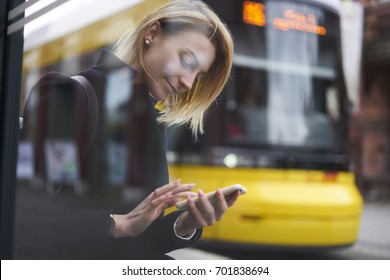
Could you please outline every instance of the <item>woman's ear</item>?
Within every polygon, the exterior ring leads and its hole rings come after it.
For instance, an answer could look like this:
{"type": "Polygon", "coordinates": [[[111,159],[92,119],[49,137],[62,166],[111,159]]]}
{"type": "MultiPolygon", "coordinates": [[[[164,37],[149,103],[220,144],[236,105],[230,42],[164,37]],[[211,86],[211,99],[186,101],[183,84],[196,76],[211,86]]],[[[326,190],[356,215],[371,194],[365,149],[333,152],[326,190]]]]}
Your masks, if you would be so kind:
{"type": "Polygon", "coordinates": [[[148,40],[151,44],[156,39],[161,32],[161,26],[160,22],[156,21],[152,22],[154,23],[151,23],[145,33],[145,40],[148,40]]]}

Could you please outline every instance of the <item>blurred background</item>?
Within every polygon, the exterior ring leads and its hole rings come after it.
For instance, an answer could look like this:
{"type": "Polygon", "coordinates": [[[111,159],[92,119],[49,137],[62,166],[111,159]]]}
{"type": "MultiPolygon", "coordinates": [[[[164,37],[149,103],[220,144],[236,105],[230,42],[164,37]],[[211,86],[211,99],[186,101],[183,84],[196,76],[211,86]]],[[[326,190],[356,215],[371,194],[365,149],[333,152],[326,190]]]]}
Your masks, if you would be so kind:
{"type": "MultiPolygon", "coordinates": [[[[205,132],[196,142],[186,128],[169,127],[167,153],[171,179],[182,178],[182,182],[195,182],[203,191],[211,191],[219,187],[240,183],[249,190],[220,222],[206,229],[198,247],[172,252],[173,257],[185,259],[390,259],[390,103],[390,1],[286,0],[205,0],[224,21],[232,32],[235,48],[232,77],[221,96],[207,113],[205,132]]],[[[18,199],[28,193],[44,195],[82,207],[116,207],[133,205],[151,190],[142,186],[144,161],[130,161],[130,156],[137,154],[138,146],[131,146],[129,132],[136,130],[136,143],[142,143],[144,134],[141,126],[134,128],[127,112],[132,96],[131,81],[127,71],[120,69],[108,73],[105,94],[97,97],[102,107],[99,112],[98,143],[93,142],[90,154],[81,160],[80,139],[88,138],[87,132],[80,131],[80,115],[86,109],[71,103],[65,95],[41,99],[42,92],[32,87],[45,73],[56,72],[74,75],[93,66],[101,50],[111,48],[124,32],[151,11],[170,0],[134,0],[118,1],[86,0],[14,1],[2,3],[1,72],[1,127],[2,256],[12,259],[12,244],[19,241],[14,236],[14,211],[18,206],[18,199]],[[35,99],[38,105],[31,109],[29,121],[19,133],[14,127],[18,116],[22,116],[27,98],[35,99]],[[55,124],[70,120],[78,132],[71,137],[61,134],[66,128],[55,124]]],[[[138,121],[142,123],[142,107],[140,111],[138,121]]]]}

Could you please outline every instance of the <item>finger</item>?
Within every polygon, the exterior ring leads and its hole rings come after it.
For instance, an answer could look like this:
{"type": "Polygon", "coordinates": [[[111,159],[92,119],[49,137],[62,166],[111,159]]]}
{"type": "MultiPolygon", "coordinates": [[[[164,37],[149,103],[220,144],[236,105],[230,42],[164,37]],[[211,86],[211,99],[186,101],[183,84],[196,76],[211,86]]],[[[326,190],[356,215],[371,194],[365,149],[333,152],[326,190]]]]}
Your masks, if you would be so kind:
{"type": "Polygon", "coordinates": [[[199,189],[198,194],[199,199],[197,204],[196,205],[198,208],[203,217],[207,222],[208,225],[211,225],[215,223],[215,211],[213,206],[205,194],[201,189],[200,191],[199,189]]]}
{"type": "Polygon", "coordinates": [[[228,208],[228,205],[226,200],[224,196],[220,190],[217,190],[215,194],[215,198],[216,202],[215,207],[215,217],[217,221],[219,221],[228,208]]]}
{"type": "Polygon", "coordinates": [[[152,200],[150,204],[151,206],[152,207],[159,210],[164,210],[166,207],[166,205],[169,205],[169,200],[172,199],[172,192],[169,192],[156,198],[152,200]]]}
{"type": "Polygon", "coordinates": [[[186,192],[192,190],[195,185],[194,183],[191,183],[187,184],[181,184],[171,192],[173,192],[173,194],[177,194],[182,192],[186,192]]]}
{"type": "Polygon", "coordinates": [[[179,198],[176,198],[172,196],[171,197],[167,199],[164,203],[166,204],[162,206],[164,207],[163,208],[165,209],[173,206],[177,204],[180,200],[179,198]]]}
{"type": "Polygon", "coordinates": [[[194,197],[193,198],[197,196],[197,194],[193,192],[185,191],[183,192],[177,193],[172,195],[172,197],[177,198],[186,198],[186,199],[190,197],[194,197]]]}
{"type": "Polygon", "coordinates": [[[165,185],[154,190],[153,195],[156,197],[163,195],[169,192],[174,190],[176,188],[180,186],[180,183],[181,179],[178,179],[165,185]]]}
{"type": "Polygon", "coordinates": [[[188,192],[190,193],[190,197],[194,198],[197,197],[197,193],[195,192],[188,192]]]}
{"type": "Polygon", "coordinates": [[[192,197],[188,198],[188,208],[190,213],[194,220],[196,225],[200,227],[204,227],[208,225],[206,221],[203,217],[203,216],[197,207],[192,197]]]}
{"type": "Polygon", "coordinates": [[[157,196],[163,195],[171,190],[173,194],[178,193],[185,191],[188,191],[192,189],[195,185],[194,183],[182,184],[180,184],[180,180],[182,179],[178,179],[174,181],[157,189],[154,191],[154,195],[157,196]]]}
{"type": "Polygon", "coordinates": [[[231,207],[237,200],[239,196],[239,191],[237,191],[235,192],[229,196],[226,200],[228,207],[231,207]]]}

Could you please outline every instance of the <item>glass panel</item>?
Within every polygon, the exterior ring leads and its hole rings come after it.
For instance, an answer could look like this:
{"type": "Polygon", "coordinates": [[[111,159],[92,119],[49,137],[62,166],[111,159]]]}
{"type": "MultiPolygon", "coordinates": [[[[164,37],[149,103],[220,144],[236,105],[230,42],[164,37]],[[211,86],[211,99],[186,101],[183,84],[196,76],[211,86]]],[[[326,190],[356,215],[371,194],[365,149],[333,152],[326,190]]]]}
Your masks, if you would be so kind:
{"type": "MultiPolygon", "coordinates": [[[[15,258],[44,258],[51,255],[55,258],[67,257],[70,250],[83,250],[83,245],[79,249],[70,247],[68,253],[61,245],[58,250],[52,234],[63,229],[62,246],[66,241],[65,234],[72,235],[67,209],[79,208],[84,209],[72,216],[76,219],[90,209],[103,209],[109,213],[121,213],[135,206],[153,190],[167,182],[168,176],[164,150],[162,144],[162,129],[157,125],[154,103],[145,87],[132,84],[135,71],[125,63],[108,51],[124,32],[152,10],[156,9],[168,1],[120,1],[114,5],[104,0],[68,1],[51,12],[38,18],[26,26],[21,111],[24,119],[19,144],[17,171],[17,191],[15,229],[15,258]],[[84,75],[94,86],[94,92],[90,92],[80,78],[73,75],[84,75]],[[36,239],[30,240],[43,232],[48,234],[36,239]],[[61,223],[63,218],[64,226],[54,227],[61,223]],[[43,249],[34,251],[41,245],[43,249]]],[[[100,258],[100,253],[86,245],[86,258],[100,258]]],[[[41,8],[33,5],[27,13],[33,13],[41,8]]],[[[75,232],[89,229],[73,228],[75,232]]],[[[110,218],[107,213],[102,225],[110,218]]]]}

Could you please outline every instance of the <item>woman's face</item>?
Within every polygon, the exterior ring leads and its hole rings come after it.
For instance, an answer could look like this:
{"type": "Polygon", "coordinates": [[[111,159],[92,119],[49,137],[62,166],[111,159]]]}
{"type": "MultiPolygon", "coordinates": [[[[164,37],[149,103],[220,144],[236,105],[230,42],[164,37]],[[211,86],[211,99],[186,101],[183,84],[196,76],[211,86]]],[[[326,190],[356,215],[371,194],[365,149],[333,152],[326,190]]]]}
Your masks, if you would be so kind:
{"type": "Polygon", "coordinates": [[[210,69],[215,59],[215,47],[206,36],[196,31],[187,31],[168,36],[161,35],[159,23],[155,23],[156,30],[146,34],[145,39],[149,40],[150,44],[145,47],[143,59],[146,70],[140,72],[141,82],[145,82],[151,95],[157,100],[162,100],[172,95],[178,94],[191,89],[198,75],[205,73],[210,69]]]}

